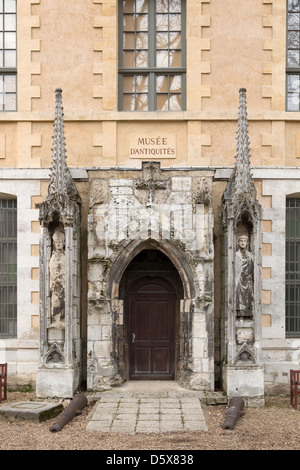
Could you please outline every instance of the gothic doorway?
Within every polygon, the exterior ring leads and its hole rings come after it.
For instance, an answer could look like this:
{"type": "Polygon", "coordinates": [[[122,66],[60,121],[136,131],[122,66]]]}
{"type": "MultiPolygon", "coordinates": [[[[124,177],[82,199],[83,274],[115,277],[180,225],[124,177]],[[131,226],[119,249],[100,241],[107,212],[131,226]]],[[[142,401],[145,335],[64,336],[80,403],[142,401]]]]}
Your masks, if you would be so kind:
{"type": "Polygon", "coordinates": [[[182,296],[182,285],[177,270],[169,259],[160,250],[142,250],[131,262],[124,273],[121,284],[121,290],[123,294],[125,313],[124,323],[125,329],[125,362],[127,370],[127,379],[132,380],[176,380],[176,374],[179,350],[179,301],[182,296]]]}

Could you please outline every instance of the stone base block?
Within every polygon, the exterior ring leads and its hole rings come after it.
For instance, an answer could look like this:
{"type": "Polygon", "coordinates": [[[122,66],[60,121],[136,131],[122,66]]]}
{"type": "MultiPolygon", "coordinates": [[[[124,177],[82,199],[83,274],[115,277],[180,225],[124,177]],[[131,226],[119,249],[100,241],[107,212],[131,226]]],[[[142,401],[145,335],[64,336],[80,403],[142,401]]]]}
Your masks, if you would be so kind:
{"type": "Polygon", "coordinates": [[[35,402],[19,402],[6,406],[0,407],[0,421],[19,422],[29,421],[32,422],[40,422],[48,420],[56,416],[62,412],[64,408],[62,404],[53,403],[35,402]]]}
{"type": "Polygon", "coordinates": [[[213,391],[214,389],[214,378],[213,374],[207,373],[192,373],[189,378],[186,387],[193,390],[213,391]]]}
{"type": "Polygon", "coordinates": [[[72,398],[74,395],[80,384],[80,378],[79,367],[71,369],[55,368],[42,368],[38,370],[36,378],[36,393],[38,397],[43,398],[51,397],[66,398],[72,398]]]}
{"type": "Polygon", "coordinates": [[[228,399],[237,396],[244,398],[247,403],[251,405],[251,401],[258,404],[257,406],[264,406],[264,371],[262,366],[254,365],[246,366],[223,366],[223,387],[228,399]]]}

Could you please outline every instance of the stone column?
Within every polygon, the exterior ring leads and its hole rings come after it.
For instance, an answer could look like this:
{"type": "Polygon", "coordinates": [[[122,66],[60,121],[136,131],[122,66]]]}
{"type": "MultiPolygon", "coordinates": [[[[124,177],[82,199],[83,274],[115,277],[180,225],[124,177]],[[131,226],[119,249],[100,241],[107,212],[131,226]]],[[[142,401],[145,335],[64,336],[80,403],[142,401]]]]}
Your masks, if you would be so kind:
{"type": "Polygon", "coordinates": [[[261,361],[261,214],[261,208],[256,198],[256,192],[250,169],[250,156],[246,102],[246,89],[240,89],[240,103],[238,124],[236,164],[223,196],[222,214],[223,230],[223,264],[222,268],[223,282],[222,342],[223,370],[223,386],[229,398],[233,396],[241,396],[248,401],[259,405],[264,403],[264,382],[263,367],[261,361]]]}
{"type": "Polygon", "coordinates": [[[80,300],[80,223],[81,201],[66,164],[65,146],[61,90],[56,90],[56,107],[55,112],[51,175],[48,196],[40,208],[40,222],[42,226],[40,244],[40,362],[37,374],[37,395],[41,397],[72,397],[80,384],[81,376],[80,300]]]}

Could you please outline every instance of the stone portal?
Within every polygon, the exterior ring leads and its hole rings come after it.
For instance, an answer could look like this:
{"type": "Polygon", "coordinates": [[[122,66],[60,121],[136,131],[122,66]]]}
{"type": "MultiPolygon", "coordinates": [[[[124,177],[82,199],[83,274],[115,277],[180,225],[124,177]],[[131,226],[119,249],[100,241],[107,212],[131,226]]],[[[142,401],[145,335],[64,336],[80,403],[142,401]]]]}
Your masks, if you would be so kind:
{"type": "Polygon", "coordinates": [[[212,186],[213,172],[182,172],[174,170],[162,170],[158,162],[144,162],[140,170],[102,170],[89,172],[90,188],[90,206],[88,226],[88,389],[101,390],[121,384],[125,381],[151,375],[154,380],[161,375],[168,380],[175,380],[185,387],[207,390],[214,390],[213,323],[213,235],[212,186]],[[145,321],[155,294],[161,299],[154,309],[154,317],[160,318],[165,327],[164,343],[159,351],[159,331],[154,332],[156,342],[144,344],[143,352],[138,346],[142,334],[146,339],[145,321]],[[137,304],[148,292],[147,302],[143,302],[141,309],[137,309],[137,304]],[[156,263],[152,260],[152,270],[150,257],[158,256],[156,263]],[[136,330],[142,325],[143,333],[136,330]],[[165,272],[158,272],[164,265],[165,272]]]}

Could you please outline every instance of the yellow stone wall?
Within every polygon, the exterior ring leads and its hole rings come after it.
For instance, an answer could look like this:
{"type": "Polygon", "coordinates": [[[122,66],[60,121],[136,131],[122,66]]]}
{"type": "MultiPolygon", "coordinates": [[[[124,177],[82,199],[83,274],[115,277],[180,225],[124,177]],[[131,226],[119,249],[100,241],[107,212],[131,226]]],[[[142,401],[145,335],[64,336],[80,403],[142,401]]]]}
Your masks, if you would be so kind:
{"type": "Polygon", "coordinates": [[[62,87],[69,166],[138,166],[145,157],[137,158],[130,156],[128,134],[135,125],[135,132],[143,134],[148,129],[160,136],[175,132],[177,136],[176,158],[162,158],[162,166],[232,166],[234,162],[236,123],[238,108],[238,92],[241,87],[247,88],[249,127],[253,166],[300,166],[300,128],[297,113],[285,112],[285,60],[286,0],[253,0],[246,2],[231,0],[224,5],[224,0],[187,0],[187,110],[183,112],[126,113],[117,111],[118,5],[116,0],[99,0],[63,2],[59,0],[23,0],[18,2],[18,112],[0,114],[0,159],[2,167],[46,167],[50,166],[54,107],[54,90],[62,87]]]}

